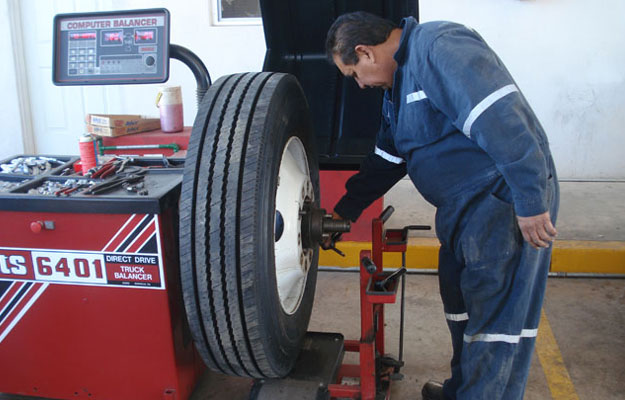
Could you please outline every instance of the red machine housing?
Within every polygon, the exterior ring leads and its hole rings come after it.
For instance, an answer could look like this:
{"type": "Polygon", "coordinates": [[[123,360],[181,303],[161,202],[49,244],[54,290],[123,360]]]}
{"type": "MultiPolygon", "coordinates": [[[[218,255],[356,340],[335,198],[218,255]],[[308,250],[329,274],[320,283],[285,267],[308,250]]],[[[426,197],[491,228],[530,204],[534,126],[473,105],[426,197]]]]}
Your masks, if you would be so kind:
{"type": "Polygon", "coordinates": [[[145,179],[154,196],[141,197],[120,193],[90,197],[37,199],[32,196],[17,194],[0,196],[0,322],[0,392],[49,398],[188,399],[204,367],[195,350],[185,319],[180,284],[177,248],[177,200],[181,173],[160,176],[159,190],[149,186],[155,180],[145,179]]]}

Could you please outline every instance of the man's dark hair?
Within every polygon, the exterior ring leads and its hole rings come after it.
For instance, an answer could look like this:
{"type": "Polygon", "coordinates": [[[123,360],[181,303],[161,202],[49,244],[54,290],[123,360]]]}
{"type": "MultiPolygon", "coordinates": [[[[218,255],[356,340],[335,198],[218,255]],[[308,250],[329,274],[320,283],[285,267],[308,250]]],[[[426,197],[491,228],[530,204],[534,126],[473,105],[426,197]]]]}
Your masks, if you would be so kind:
{"type": "Polygon", "coordinates": [[[383,43],[389,36],[392,30],[398,26],[391,21],[369,13],[360,11],[340,15],[329,29],[326,41],[326,54],[330,62],[333,62],[334,55],[338,55],[345,65],[354,65],[358,63],[358,57],[355,51],[356,45],[377,45],[383,43]]]}

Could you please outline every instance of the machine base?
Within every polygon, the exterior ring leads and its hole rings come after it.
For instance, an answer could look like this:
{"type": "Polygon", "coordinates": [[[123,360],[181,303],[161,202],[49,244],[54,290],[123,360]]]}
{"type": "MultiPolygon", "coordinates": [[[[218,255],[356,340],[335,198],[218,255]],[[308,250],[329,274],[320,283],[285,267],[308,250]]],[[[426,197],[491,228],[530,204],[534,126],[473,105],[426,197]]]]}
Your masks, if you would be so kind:
{"type": "Polygon", "coordinates": [[[303,344],[302,349],[292,372],[286,377],[282,379],[271,379],[257,380],[254,384],[250,393],[249,400],[257,400],[270,399],[274,400],[287,399],[316,400],[329,399],[330,395],[327,386],[335,381],[344,356],[344,338],[342,334],[336,333],[307,332],[303,344]]]}

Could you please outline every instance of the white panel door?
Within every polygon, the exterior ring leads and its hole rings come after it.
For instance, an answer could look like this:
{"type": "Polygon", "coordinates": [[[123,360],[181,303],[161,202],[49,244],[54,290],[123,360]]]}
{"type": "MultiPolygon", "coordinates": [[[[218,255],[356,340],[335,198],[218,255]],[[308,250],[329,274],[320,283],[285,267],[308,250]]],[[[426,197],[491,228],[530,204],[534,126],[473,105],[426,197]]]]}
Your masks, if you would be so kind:
{"type": "Polygon", "coordinates": [[[78,1],[64,0],[49,1],[45,0],[25,0],[19,1],[23,34],[25,60],[32,114],[36,153],[41,154],[78,154],[78,137],[85,132],[85,116],[87,107],[102,112],[108,112],[107,89],[103,87],[87,87],[55,86],[52,82],[52,54],[53,18],[57,13],[86,12],[99,10],[111,5],[109,1],[82,0],[78,1]]]}

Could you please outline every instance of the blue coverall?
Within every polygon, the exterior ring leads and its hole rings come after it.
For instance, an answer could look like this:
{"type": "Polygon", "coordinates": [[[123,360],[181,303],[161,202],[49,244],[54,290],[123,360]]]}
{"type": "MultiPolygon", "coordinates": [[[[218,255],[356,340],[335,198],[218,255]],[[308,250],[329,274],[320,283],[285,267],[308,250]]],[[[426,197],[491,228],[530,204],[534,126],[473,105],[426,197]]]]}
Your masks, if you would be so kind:
{"type": "Polygon", "coordinates": [[[401,22],[402,33],[399,47],[394,56],[398,66],[394,76],[393,87],[385,92],[382,121],[374,152],[365,159],[359,172],[346,183],[346,195],[336,204],[335,211],[341,216],[355,221],[369,204],[382,195],[407,173],[423,197],[436,207],[436,232],[441,244],[439,256],[439,283],[445,314],[452,338],[451,378],[445,381],[443,391],[449,399],[522,399],[538,327],[552,248],[535,249],[523,239],[515,216],[535,216],[548,211],[555,226],[559,200],[559,192],[556,174],[546,136],[539,122],[502,62],[477,33],[463,25],[447,22],[418,23],[411,17],[401,22]]]}

